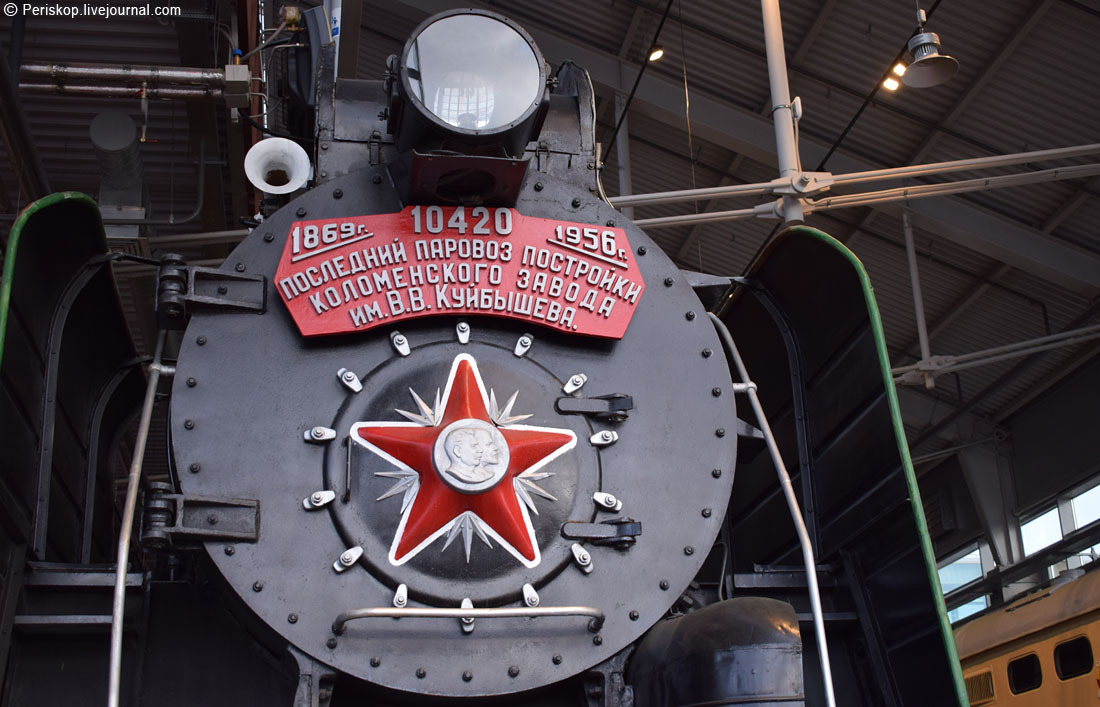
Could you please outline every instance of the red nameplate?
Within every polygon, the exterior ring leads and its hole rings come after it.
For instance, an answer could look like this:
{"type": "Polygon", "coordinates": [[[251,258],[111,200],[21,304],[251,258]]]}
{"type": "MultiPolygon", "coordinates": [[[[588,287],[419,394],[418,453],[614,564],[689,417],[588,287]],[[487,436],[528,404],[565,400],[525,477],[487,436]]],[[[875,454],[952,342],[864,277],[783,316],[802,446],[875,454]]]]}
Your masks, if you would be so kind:
{"type": "Polygon", "coordinates": [[[416,318],[441,315],[485,315],[505,317],[570,333],[618,339],[623,337],[645,286],[623,229],[524,216],[511,208],[411,206],[398,213],[293,222],[275,277],[276,288],[304,337],[354,332],[416,318]]]}

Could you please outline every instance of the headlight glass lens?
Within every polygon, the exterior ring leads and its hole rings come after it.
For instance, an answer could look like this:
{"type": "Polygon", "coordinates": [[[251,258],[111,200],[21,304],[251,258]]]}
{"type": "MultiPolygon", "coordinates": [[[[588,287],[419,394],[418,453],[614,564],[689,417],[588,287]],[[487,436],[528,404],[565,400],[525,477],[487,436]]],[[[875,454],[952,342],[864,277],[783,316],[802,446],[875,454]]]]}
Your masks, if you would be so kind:
{"type": "Polygon", "coordinates": [[[526,39],[505,23],[483,15],[451,15],[429,25],[413,41],[406,60],[406,71],[413,96],[439,119],[458,128],[480,131],[491,131],[513,123],[524,115],[541,94],[539,61],[526,39]]]}

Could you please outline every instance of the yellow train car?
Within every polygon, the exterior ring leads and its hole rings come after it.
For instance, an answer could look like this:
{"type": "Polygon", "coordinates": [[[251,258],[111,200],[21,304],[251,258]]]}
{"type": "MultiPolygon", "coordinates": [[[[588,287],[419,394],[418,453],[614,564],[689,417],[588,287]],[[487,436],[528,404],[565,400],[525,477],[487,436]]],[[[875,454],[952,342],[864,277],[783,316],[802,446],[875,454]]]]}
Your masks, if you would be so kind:
{"type": "Polygon", "coordinates": [[[1100,567],[1074,580],[1026,595],[997,611],[978,618],[958,628],[955,637],[971,707],[1088,707],[1100,706],[1100,567]]]}

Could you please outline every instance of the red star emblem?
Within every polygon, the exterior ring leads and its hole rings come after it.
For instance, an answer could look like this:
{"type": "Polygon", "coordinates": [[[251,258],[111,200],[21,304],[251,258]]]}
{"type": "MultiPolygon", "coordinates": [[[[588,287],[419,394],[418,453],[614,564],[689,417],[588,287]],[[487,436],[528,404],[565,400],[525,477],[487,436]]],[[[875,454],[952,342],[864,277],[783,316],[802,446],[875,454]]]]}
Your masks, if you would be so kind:
{"type": "Polygon", "coordinates": [[[392,565],[402,565],[445,533],[444,550],[460,532],[464,537],[467,562],[474,533],[491,548],[491,537],[528,568],[539,564],[541,556],[528,510],[537,513],[531,493],[556,501],[553,496],[537,486],[536,482],[553,474],[543,469],[554,459],[575,446],[577,437],[571,430],[514,424],[528,415],[509,417],[515,394],[501,412],[497,407],[495,393],[488,396],[474,357],[462,353],[454,359],[442,397],[431,408],[411,389],[421,414],[396,410],[412,422],[361,422],[352,426],[351,439],[397,468],[375,474],[398,480],[379,500],[403,493],[400,521],[388,555],[392,565]]]}

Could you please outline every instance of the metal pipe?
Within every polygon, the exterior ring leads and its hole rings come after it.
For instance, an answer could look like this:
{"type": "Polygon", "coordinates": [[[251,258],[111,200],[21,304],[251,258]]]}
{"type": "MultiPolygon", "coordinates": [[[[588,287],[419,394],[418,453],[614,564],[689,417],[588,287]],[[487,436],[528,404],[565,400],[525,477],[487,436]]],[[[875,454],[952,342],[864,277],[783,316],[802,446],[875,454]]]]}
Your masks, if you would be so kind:
{"type": "Polygon", "coordinates": [[[521,618],[543,616],[587,616],[591,618],[588,630],[594,633],[601,629],[605,620],[605,613],[598,608],[586,606],[560,606],[556,607],[522,607],[486,608],[388,607],[354,609],[340,613],[332,624],[332,632],[338,636],[344,632],[347,622],[355,619],[375,617],[386,618],[449,618],[458,620],[484,618],[521,618]]]}
{"type": "MultiPolygon", "coordinates": [[[[1079,344],[1100,337],[1100,324],[1025,341],[956,356],[944,356],[942,365],[932,370],[921,372],[926,376],[930,375],[935,376],[945,373],[963,370],[1061,347],[1079,344]]],[[[891,373],[899,379],[908,374],[920,370],[920,363],[891,369],[891,373]]]]}
{"type": "MultiPolygon", "coordinates": [[[[856,172],[831,176],[832,185],[861,183],[903,178],[934,175],[1082,156],[1100,153],[1100,143],[977,158],[856,172]]],[[[774,193],[777,188],[791,186],[790,179],[779,179],[767,182],[639,194],[611,199],[615,207],[634,206],[707,200],[733,196],[748,196],[774,193]]]]}
{"type": "Polygon", "coordinates": [[[43,79],[60,84],[75,81],[119,81],[125,83],[146,84],[152,87],[162,84],[191,84],[209,87],[225,87],[225,73],[220,69],[141,65],[132,65],[57,63],[26,63],[21,66],[20,73],[21,78],[36,79],[43,79]]]}
{"type": "Polygon", "coordinates": [[[730,332],[723,321],[713,313],[707,312],[737,370],[742,384],[734,384],[734,391],[747,393],[767,445],[797,533],[804,561],[821,667],[827,707],[836,707],[827,642],[814,556],[810,538],[794,492],[792,484],[773,434],[758,397],[756,384],[752,382],[730,332]]]}
{"type": "Polygon", "coordinates": [[[836,208],[841,208],[957,194],[988,189],[1011,187],[1051,181],[1076,178],[1100,174],[1100,163],[1056,168],[1024,173],[942,183],[903,187],[864,193],[831,197],[818,200],[808,200],[806,204],[809,210],[814,211],[836,208]]]}
{"type": "MultiPolygon", "coordinates": [[[[689,214],[636,220],[635,225],[644,228],[652,228],[726,221],[758,216],[758,211],[755,207],[742,209],[695,214],[689,214]]],[[[773,209],[773,204],[767,204],[769,211],[773,209]]]]}
{"type": "Polygon", "coordinates": [[[1077,146],[950,161],[842,174],[833,176],[834,185],[859,183],[899,178],[926,176],[978,169],[983,169],[1097,154],[1100,153],[1100,143],[1094,143],[1077,146]]]}
{"type": "MultiPolygon", "coordinates": [[[[793,110],[790,99],[779,4],[778,0],[761,0],[765,45],[771,96],[771,112],[776,140],[779,177],[789,177],[799,172],[798,150],[795,136],[793,110]]],[[[783,220],[787,223],[803,221],[802,204],[796,196],[783,195],[781,209],[783,220]]]]}
{"type": "Polygon", "coordinates": [[[24,81],[18,84],[20,92],[30,94],[75,95],[79,96],[140,98],[144,96],[151,99],[182,100],[221,100],[224,95],[222,88],[195,86],[142,88],[142,86],[86,84],[59,84],[42,82],[24,81]]]}
{"type": "Polygon", "coordinates": [[[171,367],[163,366],[161,362],[166,335],[165,330],[158,334],[153,360],[149,368],[149,374],[129,476],[119,539],[112,613],[108,699],[108,707],[118,707],[120,690],[122,647],[122,622],[125,602],[126,572],[139,483],[152,415],[157,387],[161,374],[171,375],[175,369],[171,367]]]}
{"type": "MultiPolygon", "coordinates": [[[[930,348],[919,278],[919,273],[914,242],[911,213],[907,209],[902,216],[903,226],[914,306],[915,315],[922,361],[930,358],[930,348]]],[[[935,385],[933,376],[926,372],[923,377],[926,389],[933,389],[935,385]]]]}
{"type": "Polygon", "coordinates": [[[642,194],[616,197],[611,200],[613,205],[617,208],[635,206],[708,200],[732,196],[752,196],[772,193],[777,186],[789,184],[787,180],[778,180],[766,183],[738,184],[733,185],[642,194]]]}
{"type": "MultiPolygon", "coordinates": [[[[267,68],[267,64],[260,55],[258,59],[260,70],[261,85],[263,86],[263,111],[260,117],[262,126],[265,131],[269,128],[269,119],[268,114],[270,109],[269,102],[269,90],[267,68]]],[[[265,39],[265,35],[267,27],[266,20],[266,9],[264,0],[258,0],[257,5],[257,27],[258,33],[257,42],[257,46],[262,46],[265,39]]],[[[250,99],[249,106],[253,105],[250,99]]]]}

